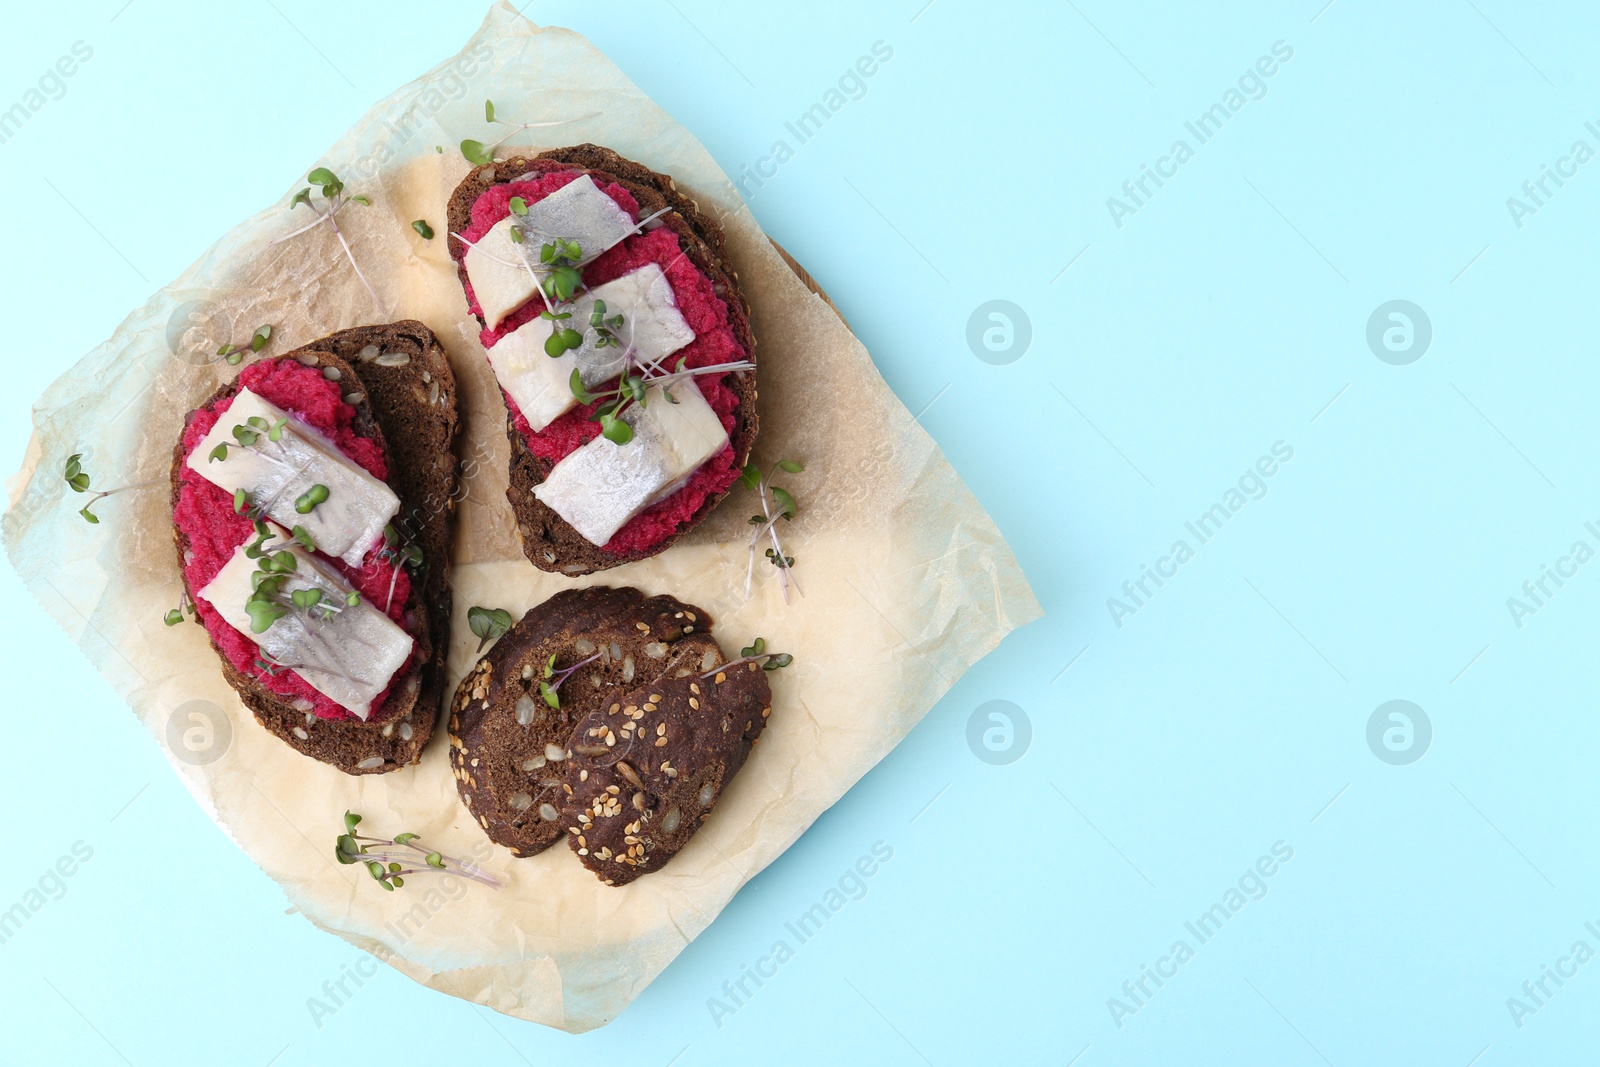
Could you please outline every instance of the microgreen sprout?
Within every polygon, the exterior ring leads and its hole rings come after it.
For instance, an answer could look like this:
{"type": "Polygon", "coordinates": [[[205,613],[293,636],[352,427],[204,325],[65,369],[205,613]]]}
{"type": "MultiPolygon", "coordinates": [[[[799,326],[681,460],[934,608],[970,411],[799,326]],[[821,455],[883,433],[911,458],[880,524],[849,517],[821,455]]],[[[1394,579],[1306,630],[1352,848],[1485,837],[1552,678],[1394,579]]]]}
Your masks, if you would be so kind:
{"type": "MultiPolygon", "coordinates": [[[[583,281],[577,265],[583,256],[582,248],[577,242],[556,238],[554,242],[541,245],[539,262],[548,270],[541,284],[547,298],[560,303],[569,302],[583,281]]],[[[520,233],[514,225],[510,232],[520,233]]]]}
{"type": "Polygon", "coordinates": [[[163,617],[164,623],[168,626],[174,626],[180,624],[184,619],[186,615],[191,618],[197,618],[197,610],[194,603],[189,597],[186,589],[180,591],[180,600],[178,606],[168,611],[163,617]]]}
{"type": "MultiPolygon", "coordinates": [[[[101,500],[118,493],[149,487],[160,483],[158,479],[104,490],[93,491],[84,507],[80,509],[79,514],[83,519],[91,524],[98,524],[101,519],[90,510],[101,500]]],[[[90,492],[91,482],[90,476],[82,467],[82,453],[75,453],[68,457],[64,470],[64,482],[76,493],[90,492]]]]}
{"type": "MultiPolygon", "coordinates": [[[[245,557],[257,560],[257,570],[251,574],[252,592],[244,606],[250,618],[252,634],[263,633],[292,610],[302,611],[316,621],[328,621],[348,606],[359,604],[359,598],[352,600],[353,593],[329,598],[320,588],[304,587],[284,593],[289,576],[298,572],[298,556],[287,547],[273,549],[274,534],[266,522],[258,517],[253,519],[255,538],[244,546],[245,557]]],[[[304,545],[311,540],[308,532],[297,525],[290,540],[304,545]]]]}
{"type": "Polygon", "coordinates": [[[276,245],[324,224],[328,225],[336,236],[350,264],[376,304],[383,310],[384,305],[356,260],[350,245],[339,225],[336,216],[341,209],[352,203],[370,207],[370,199],[362,195],[346,195],[344,183],[327,167],[317,167],[308,174],[307,179],[310,184],[319,187],[326,209],[319,209],[313,199],[310,186],[305,187],[290,200],[290,211],[303,203],[317,217],[310,223],[271,242],[276,245]]]}
{"type": "Polygon", "coordinates": [[[411,224],[411,228],[421,237],[425,240],[431,241],[436,234],[430,224],[425,219],[416,219],[411,224]]]}
{"type": "Polygon", "coordinates": [[[419,836],[413,833],[401,833],[392,838],[370,837],[357,833],[357,826],[362,820],[361,816],[347,811],[344,817],[344,832],[336,838],[335,856],[339,863],[347,865],[362,863],[374,879],[388,891],[403,887],[405,877],[418,873],[437,872],[455,873],[493,889],[502,888],[502,882],[468,861],[457,859],[423,845],[419,836]]]}
{"type": "Polygon", "coordinates": [[[318,483],[312,485],[296,499],[294,506],[296,513],[304,515],[311,514],[318,505],[326,501],[329,496],[329,489],[324,485],[318,483]]]}
{"type": "Polygon", "coordinates": [[[765,473],[753,462],[743,469],[740,480],[744,486],[757,492],[762,510],[761,514],[752,515],[748,522],[755,527],[749,542],[749,563],[747,569],[746,597],[750,595],[754,573],[757,549],[764,536],[771,541],[764,554],[777,570],[785,601],[789,603],[789,588],[792,581],[796,592],[802,591],[790,573],[796,559],[784,553],[775,527],[779,520],[792,521],[798,509],[795,499],[788,491],[771,483],[777,473],[799,474],[803,472],[804,466],[796,461],[781,460],[765,473]]]}
{"type": "Polygon", "coordinates": [[[469,627],[474,635],[480,637],[480,643],[476,651],[481,653],[487,644],[505,633],[513,625],[513,620],[509,612],[503,609],[490,609],[472,605],[468,612],[469,627]]]}
{"type": "Polygon", "coordinates": [[[378,554],[379,559],[394,564],[391,573],[391,580],[384,608],[386,614],[392,603],[400,572],[403,567],[408,566],[415,570],[420,569],[425,561],[422,549],[416,544],[403,544],[398,530],[391,524],[385,527],[383,534],[383,547],[378,554]]]}
{"type": "Polygon", "coordinates": [[[742,649],[740,658],[718,666],[702,674],[701,678],[709,677],[747,663],[759,663],[764,671],[774,671],[787,667],[793,662],[793,656],[787,653],[767,653],[765,639],[757,636],[751,645],[742,649]]]}
{"type": "Polygon", "coordinates": [[[552,653],[545,665],[539,689],[541,695],[550,708],[560,709],[559,688],[577,670],[599,658],[601,653],[597,652],[588,657],[560,670],[556,670],[557,653],[552,653]]]}
{"type": "Polygon", "coordinates": [[[498,118],[492,100],[485,100],[485,117],[487,122],[511,127],[510,132],[488,144],[472,139],[463,140],[460,144],[460,149],[464,157],[476,166],[486,166],[494,163],[493,150],[516,134],[529,129],[553,127],[598,117],[598,112],[567,119],[526,123],[518,123],[498,118]]]}
{"type": "Polygon", "coordinates": [[[575,329],[561,325],[571,319],[571,312],[555,312],[547,308],[539,313],[539,318],[551,323],[551,333],[544,343],[544,349],[550,357],[557,358],[567,351],[581,347],[583,340],[583,335],[575,329]]]}
{"type": "Polygon", "coordinates": [[[595,348],[600,349],[608,347],[622,348],[622,343],[616,332],[622,328],[625,320],[623,315],[619,313],[608,318],[606,315],[607,307],[604,301],[598,299],[594,301],[589,320],[590,327],[595,330],[597,337],[595,348]]]}
{"type": "Polygon", "coordinates": [[[269,324],[257,328],[249,342],[243,345],[233,345],[225,344],[219,347],[214,360],[225,360],[229,366],[236,366],[241,363],[246,353],[259,353],[267,344],[271,336],[273,327],[269,324]]]}
{"type": "Polygon", "coordinates": [[[620,416],[634,402],[647,407],[649,388],[660,386],[667,401],[675,404],[679,402],[671,393],[671,387],[679,381],[702,375],[754,369],[754,364],[748,361],[739,361],[694,368],[687,367],[684,359],[680,358],[675,369],[668,373],[651,373],[660,369],[655,365],[641,366],[633,361],[630,355],[614,387],[596,392],[588,389],[583,382],[580,371],[575,368],[569,379],[569,387],[574,397],[582,404],[596,406],[588,421],[600,423],[602,436],[618,445],[626,444],[633,438],[632,426],[620,416]]]}

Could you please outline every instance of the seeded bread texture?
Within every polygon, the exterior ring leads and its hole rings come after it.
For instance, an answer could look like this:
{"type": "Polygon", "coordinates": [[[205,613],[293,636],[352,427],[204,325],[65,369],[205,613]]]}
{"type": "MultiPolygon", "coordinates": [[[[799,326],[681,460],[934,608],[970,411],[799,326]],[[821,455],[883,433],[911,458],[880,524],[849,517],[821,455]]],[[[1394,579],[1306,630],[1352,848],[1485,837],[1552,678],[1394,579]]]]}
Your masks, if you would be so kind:
{"type": "Polygon", "coordinates": [[[637,589],[598,586],[563,591],[526,613],[465,676],[452,702],[450,756],[462,801],[490,838],[521,857],[538,853],[556,841],[569,824],[559,817],[574,787],[568,746],[575,724],[603,705],[610,692],[655,678],[686,649],[698,660],[708,654],[720,662],[720,651],[708,632],[712,621],[704,611],[668,596],[648,597],[637,589]],[[558,671],[598,654],[598,658],[571,674],[557,690],[559,708],[551,708],[539,691],[551,655],[558,671]]]}
{"type": "Polygon", "coordinates": [[[582,863],[607,885],[621,886],[662,867],[689,842],[752,750],[771,712],[771,694],[765,671],[757,663],[742,663],[721,671],[695,659],[686,676],[675,670],[648,684],[610,697],[604,709],[595,709],[578,724],[570,743],[577,780],[564,819],[569,820],[569,844],[582,863]]]}
{"type": "MultiPolygon", "coordinates": [[[[533,157],[517,157],[472,171],[455,190],[447,206],[450,231],[461,234],[470,225],[472,204],[492,185],[516,180],[534,168],[555,164],[589,173],[599,185],[614,182],[627,189],[639,203],[641,218],[669,206],[673,211],[658,220],[674,232],[685,255],[711,280],[715,292],[728,305],[730,326],[751,361],[755,361],[755,341],[750,328],[750,312],[727,254],[721,225],[700,210],[697,202],[678,191],[671,177],[657,173],[606,148],[585,144],[545,152],[533,157]]],[[[678,530],[647,550],[631,553],[609,553],[590,542],[532,494],[554,465],[530,453],[508,410],[507,429],[511,450],[508,495],[527,557],[540,569],[576,576],[655,556],[701,523],[727,492],[712,494],[678,530]]],[[[738,395],[735,426],[729,435],[739,466],[746,463],[757,432],[755,371],[727,375],[724,380],[738,395]]],[[[466,284],[465,260],[457,260],[458,276],[466,284]]]]}
{"type": "MultiPolygon", "coordinates": [[[[356,409],[355,432],[381,442],[388,460],[389,482],[402,503],[393,525],[423,552],[423,573],[414,573],[404,623],[417,642],[417,657],[405,676],[396,678],[380,717],[372,721],[322,719],[298,709],[234,669],[218,649],[225,678],[263,726],[297,750],[352,775],[383,773],[417,762],[438,721],[444,692],[452,595],[447,580],[456,496],[459,418],[456,383],[445,352],[429,329],[419,321],[403,321],[342,331],[280,357],[317,367],[340,383],[345,400],[356,409]]],[[[185,455],[180,433],[171,469],[172,501],[176,505],[185,455]]],[[[189,548],[186,536],[174,526],[180,573],[189,548]]],[[[237,380],[222,387],[203,406],[237,393],[237,380]]]]}

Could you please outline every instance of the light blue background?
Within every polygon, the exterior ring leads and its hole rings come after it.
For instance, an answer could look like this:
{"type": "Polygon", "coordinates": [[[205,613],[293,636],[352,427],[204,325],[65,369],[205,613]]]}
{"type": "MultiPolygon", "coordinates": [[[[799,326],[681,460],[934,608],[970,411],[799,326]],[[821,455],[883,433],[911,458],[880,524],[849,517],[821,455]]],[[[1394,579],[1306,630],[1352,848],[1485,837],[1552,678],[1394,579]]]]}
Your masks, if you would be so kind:
{"type": "MultiPolygon", "coordinates": [[[[139,725],[5,570],[0,570],[5,842],[0,909],[81,839],[95,854],[22,932],[0,948],[1,1062],[332,1065],[399,1053],[538,1065],[574,1056],[631,1063],[1530,1064],[1591,1062],[1600,970],[1592,961],[1518,1028],[1506,1002],[1600,923],[1593,639],[1600,563],[1590,563],[1519,629],[1505,603],[1600,519],[1593,315],[1600,162],[1590,163],[1518,228],[1505,203],[1600,119],[1592,7],[1485,0],[1208,5],[914,1],[761,5],[675,0],[637,5],[537,2],[530,16],[584,32],[738,175],[879,39],[895,56],[750,202],[758,220],[831,291],[879,365],[1007,535],[1047,612],[963,678],[904,744],[750,886],[615,1025],[579,1039],[496,1015],[381,972],[319,1029],[305,1004],[360,954],[284,911],[283,895],[201,815],[139,725]],[[1105,205],[1278,40],[1294,50],[1266,87],[1119,229],[1105,205]],[[1105,604],[1279,440],[1295,455],[1144,607],[1117,627],[1105,604]],[[880,839],[895,855],[853,901],[720,1028],[707,1004],[880,839]],[[1250,867],[1281,840],[1294,858],[1119,1029],[1106,1006],[1250,867]],[[1433,321],[1433,346],[1409,367],[1382,363],[1365,345],[1367,316],[1396,297],[1416,301],[1433,321]],[[1367,717],[1388,699],[1414,700],[1433,722],[1432,747],[1408,767],[1381,763],[1365,742],[1367,717]],[[993,367],[967,349],[968,315],[995,297],[1026,309],[1034,342],[1019,362],[993,367]],[[995,698],[1023,708],[1034,735],[1021,761],[993,767],[968,750],[968,716],[995,698]]],[[[95,55],[0,152],[0,302],[9,357],[0,448],[8,471],[22,458],[30,399],[234,222],[274,201],[369,104],[460,47],[484,15],[479,3],[96,1],[11,7],[0,43],[0,108],[81,39],[95,55]]]]}

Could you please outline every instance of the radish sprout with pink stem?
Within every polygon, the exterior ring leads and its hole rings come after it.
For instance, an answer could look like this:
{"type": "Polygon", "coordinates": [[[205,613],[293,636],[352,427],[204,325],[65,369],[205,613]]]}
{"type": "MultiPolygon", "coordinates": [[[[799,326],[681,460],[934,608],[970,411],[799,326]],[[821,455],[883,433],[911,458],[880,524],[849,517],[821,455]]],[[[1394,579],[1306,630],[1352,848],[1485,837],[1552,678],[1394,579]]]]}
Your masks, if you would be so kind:
{"type": "Polygon", "coordinates": [[[724,672],[747,663],[759,663],[764,671],[775,671],[788,666],[793,662],[793,656],[787,653],[767,653],[765,639],[758,636],[751,645],[742,649],[740,658],[718,666],[700,675],[702,679],[724,672]]]}
{"type": "Polygon", "coordinates": [[[543,678],[539,687],[540,694],[551,709],[560,709],[560,703],[558,691],[561,685],[577,670],[599,658],[602,653],[596,652],[588,657],[558,671],[555,667],[558,653],[552,653],[544,667],[543,678]]]}
{"type": "Polygon", "coordinates": [[[327,167],[318,167],[309,173],[307,180],[318,187],[328,204],[326,210],[320,210],[312,200],[309,186],[297,193],[290,202],[290,210],[303,203],[317,216],[314,221],[271,242],[274,246],[306,232],[325,223],[331,228],[341,245],[348,260],[380,311],[385,310],[385,306],[357,262],[350,245],[336,218],[337,213],[350,202],[370,207],[370,199],[362,195],[345,195],[343,182],[327,167]]]}
{"type": "MultiPolygon", "coordinates": [[[[123,492],[150,487],[164,483],[165,479],[157,479],[104,490],[94,491],[87,503],[79,512],[81,517],[91,524],[97,524],[101,521],[90,509],[104,498],[123,492]]],[[[79,493],[90,492],[91,476],[82,468],[82,453],[76,453],[68,457],[64,471],[64,480],[73,491],[79,493]]]]}
{"type": "Polygon", "coordinates": [[[488,144],[471,139],[462,140],[460,150],[467,160],[477,166],[486,166],[494,163],[493,150],[512,137],[525,130],[554,127],[598,117],[602,113],[596,112],[567,119],[523,123],[519,123],[497,118],[492,100],[485,100],[485,117],[488,122],[511,127],[510,132],[488,144]]]}
{"type": "Polygon", "coordinates": [[[753,462],[743,469],[740,480],[745,487],[757,491],[763,513],[752,517],[747,521],[756,528],[749,542],[749,563],[747,569],[746,597],[750,595],[754,573],[757,547],[764,536],[772,542],[765,554],[777,569],[786,604],[789,603],[789,589],[792,582],[796,592],[805,595],[791,573],[796,557],[785,555],[776,528],[779,519],[791,522],[797,512],[797,503],[789,492],[770,483],[779,471],[792,474],[803,473],[804,466],[795,461],[781,460],[765,473],[753,462]]]}
{"type": "Polygon", "coordinates": [[[388,891],[403,887],[405,877],[416,873],[438,872],[455,873],[493,889],[502,889],[502,882],[470,862],[452,857],[422,845],[419,836],[413,833],[402,833],[392,838],[369,837],[356,833],[356,827],[362,820],[362,816],[346,811],[344,818],[345,832],[337,837],[335,855],[339,863],[347,865],[359,863],[364,864],[372,877],[388,891]]]}

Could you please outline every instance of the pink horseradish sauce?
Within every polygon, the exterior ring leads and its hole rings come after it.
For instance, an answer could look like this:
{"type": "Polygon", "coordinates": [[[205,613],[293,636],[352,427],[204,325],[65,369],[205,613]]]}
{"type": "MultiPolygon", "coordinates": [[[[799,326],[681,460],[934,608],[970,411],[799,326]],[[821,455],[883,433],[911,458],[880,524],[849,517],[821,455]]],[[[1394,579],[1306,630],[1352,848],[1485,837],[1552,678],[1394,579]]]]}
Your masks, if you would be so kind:
{"type": "MultiPolygon", "coordinates": [[[[582,268],[585,284],[596,287],[654,262],[665,272],[680,312],[696,336],[694,341],[670,357],[674,366],[681,357],[689,368],[745,360],[749,356],[730,325],[728,305],[715,293],[712,283],[680,249],[676,235],[665,227],[631,236],[582,268]]],[[[681,490],[639,514],[618,530],[601,550],[618,556],[648,551],[670,536],[695,515],[707,499],[728,489],[740,474],[732,444],[695,471],[681,490]]],[[[510,199],[518,195],[531,205],[578,178],[584,172],[560,169],[564,164],[537,161],[530,165],[535,177],[490,187],[472,204],[470,225],[460,236],[473,244],[510,213],[510,199]]],[[[599,434],[599,423],[588,421],[596,405],[577,405],[536,434],[502,389],[515,426],[533,454],[553,464],[599,434]]],[[[728,374],[697,376],[694,381],[730,435],[736,423],[738,394],[725,384],[728,374]]],[[[517,328],[536,328],[545,302],[538,295],[509,316],[498,328],[481,330],[480,339],[486,350],[517,328]]],[[[596,184],[633,218],[639,218],[639,206],[630,193],[617,183],[596,184]]],[[[464,281],[469,306],[475,315],[481,311],[469,282],[464,281]]],[[[468,246],[452,241],[452,256],[463,259],[468,246]]]]}
{"type": "MultiPolygon", "coordinates": [[[[344,455],[378,479],[387,480],[389,469],[378,441],[357,434],[353,427],[356,409],[342,399],[339,384],[324,378],[320,370],[289,359],[267,359],[245,368],[239,375],[240,384],[331,439],[344,455]]],[[[173,520],[189,541],[189,556],[183,567],[187,588],[198,592],[212,580],[240,546],[255,538],[252,522],[234,511],[232,496],[185,465],[180,470],[180,486],[173,520]]],[[[226,622],[209,602],[196,599],[197,613],[214,643],[234,668],[284,700],[304,699],[318,717],[335,721],[355,718],[348,710],[321,694],[290,669],[270,675],[255,666],[259,653],[255,641],[226,622]]],[[[369,604],[387,610],[388,616],[415,638],[414,621],[406,617],[405,607],[410,593],[410,574],[377,556],[380,545],[370,551],[358,569],[335,558],[318,555],[338,570],[369,604]]],[[[231,395],[192,412],[181,440],[186,457],[232,405],[231,395]]],[[[387,704],[390,688],[375,698],[369,722],[383,720],[390,712],[387,704]]],[[[409,673],[417,656],[416,648],[396,676],[409,673]]]]}

